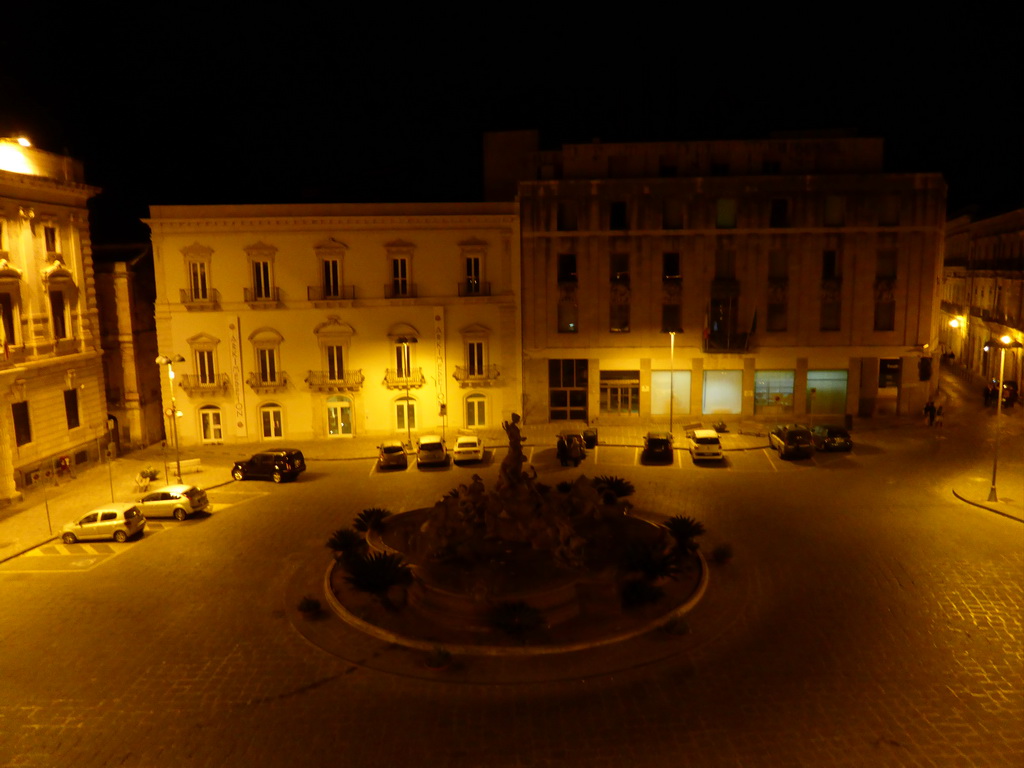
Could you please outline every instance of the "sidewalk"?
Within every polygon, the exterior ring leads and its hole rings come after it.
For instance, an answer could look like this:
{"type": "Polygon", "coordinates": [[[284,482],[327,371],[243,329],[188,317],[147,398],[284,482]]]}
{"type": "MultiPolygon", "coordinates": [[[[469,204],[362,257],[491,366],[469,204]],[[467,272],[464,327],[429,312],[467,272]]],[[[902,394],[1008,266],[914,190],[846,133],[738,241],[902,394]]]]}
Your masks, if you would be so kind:
{"type": "MultiPolygon", "coordinates": [[[[140,495],[134,479],[142,467],[158,468],[160,476],[149,485],[153,489],[174,480],[175,454],[156,445],[80,471],[75,478],[62,478],[59,484],[27,491],[24,500],[0,510],[0,563],[58,537],[63,525],[92,508],[109,501],[135,501],[140,495]]],[[[1024,469],[1020,450],[1024,412],[1005,416],[1003,449],[1006,460],[1000,463],[998,483],[999,501],[988,502],[991,473],[969,472],[952,480],[951,493],[962,501],[1024,522],[1024,469]]],[[[232,481],[229,473],[234,462],[267,447],[257,442],[241,444],[183,447],[180,459],[200,459],[201,471],[183,474],[182,481],[210,489],[232,481]]],[[[359,437],[348,439],[289,441],[283,445],[302,449],[308,462],[374,460],[380,437],[359,437]]],[[[974,385],[943,370],[942,402],[960,419],[974,419],[985,414],[979,398],[974,398],[974,385]]],[[[727,422],[728,431],[720,435],[725,453],[766,448],[769,423],[746,419],[727,422]]],[[[580,424],[523,424],[524,447],[528,452],[553,451],[558,431],[580,424]]],[[[641,447],[648,427],[600,425],[598,446],[641,447]]],[[[893,417],[856,419],[853,436],[918,428],[917,420],[893,417]]],[[[486,447],[503,450],[508,441],[501,428],[482,432],[486,447]]],[[[683,417],[674,426],[677,452],[685,445],[683,437],[691,419],[683,417]]],[[[455,432],[450,429],[446,437],[449,446],[454,443],[455,432]]],[[[713,416],[702,420],[707,427],[714,421],[713,416]]]]}

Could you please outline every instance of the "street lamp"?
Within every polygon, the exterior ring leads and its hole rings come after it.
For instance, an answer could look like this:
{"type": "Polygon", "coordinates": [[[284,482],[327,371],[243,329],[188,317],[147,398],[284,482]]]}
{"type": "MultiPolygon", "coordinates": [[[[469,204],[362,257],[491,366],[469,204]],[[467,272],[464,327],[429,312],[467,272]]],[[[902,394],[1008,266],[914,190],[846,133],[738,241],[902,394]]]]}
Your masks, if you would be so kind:
{"type": "Polygon", "coordinates": [[[669,433],[672,434],[673,430],[674,408],[674,351],[676,331],[669,331],[670,339],[670,426],[669,433]]]}
{"type": "Polygon", "coordinates": [[[997,469],[1000,439],[1001,423],[1000,419],[1002,406],[1003,395],[1005,360],[1005,353],[1008,348],[1022,348],[1022,343],[1014,340],[1008,335],[1004,335],[998,339],[990,339],[983,348],[987,353],[992,347],[998,347],[1000,351],[999,386],[996,394],[997,412],[995,432],[994,455],[991,486],[988,498],[990,502],[998,501],[996,486],[997,469]]]}
{"type": "Polygon", "coordinates": [[[407,429],[407,440],[410,450],[412,449],[411,436],[411,423],[410,414],[415,412],[410,410],[411,359],[410,352],[410,345],[417,343],[418,339],[414,337],[400,337],[395,341],[402,346],[401,371],[405,379],[406,400],[405,403],[405,418],[407,429]]]}
{"type": "Polygon", "coordinates": [[[180,449],[178,437],[177,421],[178,415],[174,390],[174,377],[173,364],[186,361],[184,357],[180,355],[167,356],[165,355],[158,355],[154,361],[159,365],[166,365],[168,369],[168,375],[170,386],[171,412],[173,438],[175,447],[176,465],[176,477],[178,482],[181,483],[180,454],[180,449]]]}

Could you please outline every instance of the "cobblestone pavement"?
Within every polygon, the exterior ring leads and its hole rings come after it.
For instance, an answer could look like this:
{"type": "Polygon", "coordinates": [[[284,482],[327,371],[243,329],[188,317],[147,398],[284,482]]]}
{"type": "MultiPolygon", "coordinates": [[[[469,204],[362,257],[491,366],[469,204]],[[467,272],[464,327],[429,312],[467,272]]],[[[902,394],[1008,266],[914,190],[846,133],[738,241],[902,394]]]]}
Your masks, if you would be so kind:
{"type": "MultiPolygon", "coordinates": [[[[354,463],[286,485],[238,483],[210,492],[233,501],[224,511],[131,544],[115,561],[78,573],[0,573],[0,766],[334,766],[624,766],[1017,766],[1024,757],[1024,525],[953,497],[950,483],[986,476],[988,427],[966,402],[951,410],[942,436],[918,426],[857,433],[864,450],[808,464],[750,454],[751,464],[765,471],[656,469],[615,468],[638,484],[637,501],[657,515],[694,515],[708,526],[703,548],[727,541],[736,551],[731,563],[712,569],[709,592],[689,617],[690,634],[654,633],[611,650],[513,664],[460,658],[449,670],[430,672],[412,652],[346,633],[334,617],[306,626],[293,607],[327,560],[323,541],[339,521],[322,499],[324,492],[355,510],[371,505],[381,489],[354,463]]],[[[1022,456],[1019,432],[1006,429],[1006,505],[1023,492],[1010,484],[1022,456]]],[[[390,478],[387,492],[404,500],[416,485],[442,488],[446,477],[390,478]]]]}

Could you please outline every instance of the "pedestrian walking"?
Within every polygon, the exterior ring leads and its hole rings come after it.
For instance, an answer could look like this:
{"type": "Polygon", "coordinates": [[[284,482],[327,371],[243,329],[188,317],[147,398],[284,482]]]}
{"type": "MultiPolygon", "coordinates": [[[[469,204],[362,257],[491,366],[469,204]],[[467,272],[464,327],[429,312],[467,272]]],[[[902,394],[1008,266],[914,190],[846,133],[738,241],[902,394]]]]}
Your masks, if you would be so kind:
{"type": "Polygon", "coordinates": [[[944,407],[940,405],[937,408],[935,412],[934,423],[935,427],[939,428],[943,427],[944,407]]]}
{"type": "Polygon", "coordinates": [[[924,413],[926,417],[927,424],[930,428],[934,424],[936,416],[936,407],[933,401],[929,400],[924,407],[924,413]]]}
{"type": "Polygon", "coordinates": [[[568,466],[568,447],[563,436],[559,435],[556,444],[556,454],[562,466],[568,466]]]}

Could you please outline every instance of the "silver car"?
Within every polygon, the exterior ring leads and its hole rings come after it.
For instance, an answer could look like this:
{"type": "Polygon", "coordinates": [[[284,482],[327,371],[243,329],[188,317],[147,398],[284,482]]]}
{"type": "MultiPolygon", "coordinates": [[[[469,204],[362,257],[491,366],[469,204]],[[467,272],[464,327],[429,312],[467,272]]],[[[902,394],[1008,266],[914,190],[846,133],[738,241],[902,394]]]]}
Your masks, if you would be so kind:
{"type": "Polygon", "coordinates": [[[439,435],[426,435],[418,439],[417,446],[417,465],[438,464],[447,464],[448,460],[447,449],[444,441],[439,435]]]}
{"type": "Polygon", "coordinates": [[[145,517],[173,517],[180,521],[195,513],[208,511],[210,506],[206,492],[202,489],[193,485],[176,484],[162,487],[151,491],[138,500],[138,506],[145,517]]]}
{"type": "Polygon", "coordinates": [[[80,540],[111,539],[118,542],[123,542],[144,530],[147,521],[136,505],[125,503],[112,503],[92,511],[78,520],[67,524],[62,528],[62,541],[66,544],[72,544],[80,540]]]}

